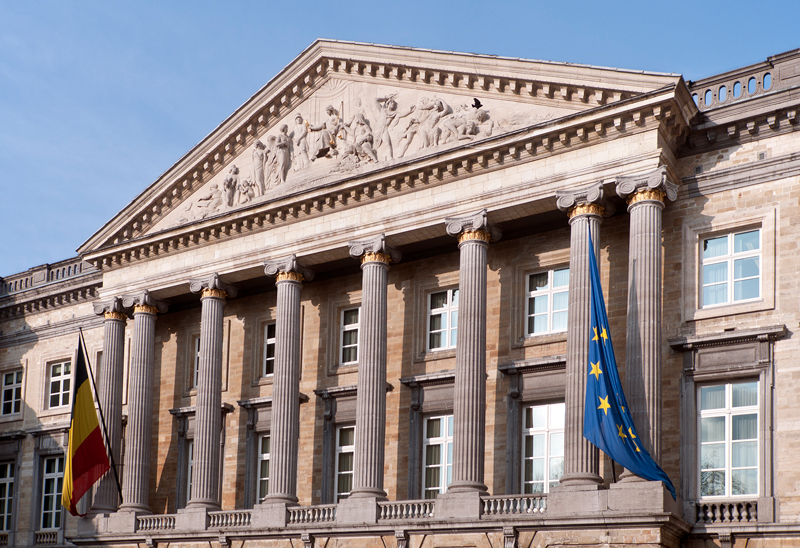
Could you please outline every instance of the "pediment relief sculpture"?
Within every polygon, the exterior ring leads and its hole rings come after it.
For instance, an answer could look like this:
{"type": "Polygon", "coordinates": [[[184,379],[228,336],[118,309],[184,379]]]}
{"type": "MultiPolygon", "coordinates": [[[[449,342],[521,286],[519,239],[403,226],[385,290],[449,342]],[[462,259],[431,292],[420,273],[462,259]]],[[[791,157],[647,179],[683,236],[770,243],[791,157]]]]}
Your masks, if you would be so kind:
{"type": "Polygon", "coordinates": [[[154,227],[153,232],[197,221],[260,202],[275,200],[289,193],[305,190],[351,175],[390,165],[556,118],[570,113],[565,109],[452,94],[435,94],[415,89],[395,89],[331,79],[292,113],[279,120],[242,153],[154,227]]]}

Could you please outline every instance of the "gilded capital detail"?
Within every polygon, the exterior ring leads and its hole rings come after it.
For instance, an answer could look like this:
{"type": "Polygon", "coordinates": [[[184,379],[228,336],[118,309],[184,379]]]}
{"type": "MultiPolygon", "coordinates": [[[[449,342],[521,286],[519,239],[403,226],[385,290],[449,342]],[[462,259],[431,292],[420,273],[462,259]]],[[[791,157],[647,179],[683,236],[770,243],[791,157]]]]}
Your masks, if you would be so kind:
{"type": "Polygon", "coordinates": [[[372,262],[379,262],[387,264],[396,263],[401,260],[402,254],[397,250],[388,245],[385,238],[385,234],[381,233],[375,237],[367,240],[352,241],[348,242],[350,256],[356,259],[361,258],[361,264],[372,262]]]}
{"type": "Polygon", "coordinates": [[[152,305],[144,304],[139,304],[134,306],[134,314],[141,313],[145,313],[150,314],[157,315],[159,311],[157,307],[152,305]]]}
{"type": "Polygon", "coordinates": [[[103,315],[105,320],[114,320],[125,321],[128,319],[128,315],[126,311],[126,307],[123,302],[123,298],[115,296],[106,301],[98,301],[93,303],[93,309],[95,314],[99,315],[103,315]]]}
{"type": "Polygon", "coordinates": [[[209,297],[213,298],[226,299],[228,295],[224,290],[213,288],[204,288],[201,293],[201,298],[205,298],[209,297]]]}
{"type": "Polygon", "coordinates": [[[569,209],[568,216],[570,219],[576,216],[581,215],[592,215],[603,216],[605,209],[604,207],[597,204],[591,203],[584,204],[580,204],[576,205],[569,209]]]}
{"type": "Polygon", "coordinates": [[[122,305],[127,309],[133,308],[135,313],[147,313],[152,314],[165,313],[168,309],[168,304],[163,301],[155,299],[146,289],[141,292],[136,294],[122,296],[122,305]]]}
{"type": "Polygon", "coordinates": [[[574,190],[560,191],[556,191],[558,209],[566,213],[570,219],[582,215],[593,215],[602,217],[613,215],[615,209],[612,203],[604,200],[604,189],[602,181],[588,186],[574,190]]]}
{"type": "Polygon", "coordinates": [[[663,190],[657,189],[640,189],[636,192],[628,196],[627,203],[629,206],[641,201],[645,201],[647,200],[665,202],[666,194],[663,190]]]}
{"type": "Polygon", "coordinates": [[[267,276],[276,277],[276,282],[287,281],[291,281],[301,283],[304,281],[311,281],[314,276],[314,272],[299,263],[295,254],[279,259],[269,260],[264,262],[264,271],[267,276]]]}
{"type": "Polygon", "coordinates": [[[110,320],[127,321],[127,316],[124,312],[110,311],[104,313],[104,319],[110,320]]]}
{"type": "Polygon", "coordinates": [[[500,240],[502,233],[500,229],[489,223],[487,209],[483,209],[474,214],[457,217],[449,217],[445,219],[446,231],[450,235],[458,238],[459,243],[477,240],[487,242],[500,240]]]}
{"type": "Polygon", "coordinates": [[[466,230],[458,235],[458,242],[461,243],[465,241],[476,240],[481,240],[487,242],[487,243],[491,241],[491,234],[482,230],[466,230]]]}
{"type": "Polygon", "coordinates": [[[284,272],[278,272],[275,277],[276,277],[276,282],[288,281],[292,281],[302,283],[304,279],[303,275],[298,272],[290,271],[284,272]]]}
{"type": "Polygon", "coordinates": [[[224,299],[228,297],[235,298],[238,293],[238,289],[234,286],[226,283],[221,280],[218,274],[215,272],[206,278],[194,279],[190,280],[190,289],[192,293],[201,293],[201,298],[208,297],[212,297],[224,299]]]}
{"type": "Polygon", "coordinates": [[[369,262],[381,262],[386,264],[390,264],[392,262],[391,258],[388,254],[377,252],[366,252],[362,255],[361,260],[362,264],[369,262]]]}
{"type": "Polygon", "coordinates": [[[618,195],[626,200],[629,207],[637,203],[645,201],[658,201],[666,204],[666,200],[673,201],[677,200],[677,185],[672,183],[667,179],[666,166],[661,166],[655,170],[641,175],[618,177],[616,181],[616,191],[618,195]]]}

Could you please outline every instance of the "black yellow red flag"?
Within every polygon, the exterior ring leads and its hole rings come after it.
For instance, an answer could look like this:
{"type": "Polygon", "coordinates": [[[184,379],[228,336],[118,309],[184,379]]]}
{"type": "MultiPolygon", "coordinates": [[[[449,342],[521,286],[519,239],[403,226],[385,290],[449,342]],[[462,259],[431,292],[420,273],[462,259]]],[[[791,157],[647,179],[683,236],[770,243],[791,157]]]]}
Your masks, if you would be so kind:
{"type": "Polygon", "coordinates": [[[74,391],[62,496],[62,504],[74,516],[80,515],[77,509],[77,503],[91,487],[98,480],[110,469],[109,461],[100,428],[87,369],[87,360],[82,338],[80,338],[75,373],[74,391]]]}

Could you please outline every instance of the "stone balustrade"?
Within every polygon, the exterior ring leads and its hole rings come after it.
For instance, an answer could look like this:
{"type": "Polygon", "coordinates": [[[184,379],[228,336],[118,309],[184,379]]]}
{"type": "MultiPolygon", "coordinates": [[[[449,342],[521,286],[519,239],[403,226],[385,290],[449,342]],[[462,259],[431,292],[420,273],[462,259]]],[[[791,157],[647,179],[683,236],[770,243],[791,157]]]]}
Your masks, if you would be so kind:
{"type": "Polygon", "coordinates": [[[758,519],[758,503],[755,499],[750,501],[731,501],[709,502],[699,502],[695,503],[697,524],[710,525],[726,524],[749,523],[757,523],[758,519]]]}

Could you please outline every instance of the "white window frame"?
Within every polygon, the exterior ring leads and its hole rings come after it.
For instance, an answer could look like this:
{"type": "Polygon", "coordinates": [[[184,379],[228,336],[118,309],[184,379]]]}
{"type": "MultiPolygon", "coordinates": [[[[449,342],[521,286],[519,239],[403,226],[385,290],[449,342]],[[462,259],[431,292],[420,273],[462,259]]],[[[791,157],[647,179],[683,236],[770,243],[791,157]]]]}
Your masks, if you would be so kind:
{"type": "Polygon", "coordinates": [[[763,295],[762,282],[763,278],[762,239],[762,230],[758,228],[750,228],[720,234],[703,237],[700,243],[700,258],[701,268],[699,285],[701,290],[698,297],[702,308],[706,309],[742,303],[752,302],[761,300],[763,295]],[[758,278],[758,296],[739,300],[735,298],[735,282],[754,278],[750,277],[735,279],[735,262],[739,260],[757,258],[759,270],[758,278]],[[752,232],[758,232],[758,249],[736,252],[734,248],[735,236],[752,232]],[[727,252],[723,255],[707,259],[703,257],[705,243],[710,240],[718,239],[723,237],[727,238],[727,252]],[[722,302],[705,305],[705,288],[716,285],[721,285],[722,283],[726,284],[726,300],[722,302]],[[705,284],[705,268],[726,263],[726,281],[710,284],[705,284]]]}
{"type": "Polygon", "coordinates": [[[39,526],[38,531],[60,530],[62,526],[62,514],[61,497],[63,485],[64,465],[64,455],[42,456],[41,499],[39,526]],[[54,471],[48,472],[48,462],[54,462],[54,471]],[[49,526],[45,526],[46,518],[49,517],[51,522],[49,526]],[[49,509],[45,509],[49,500],[51,506],[49,509]]]}
{"type": "Polygon", "coordinates": [[[360,327],[361,313],[360,306],[342,309],[340,314],[339,355],[339,365],[354,365],[358,364],[360,352],[360,327]],[[345,324],[346,313],[356,311],[357,319],[356,323],[345,324]],[[350,349],[355,349],[355,360],[345,360],[345,351],[350,349]],[[346,344],[345,339],[345,335],[355,332],[356,343],[346,344]]]}
{"type": "Polygon", "coordinates": [[[564,402],[546,404],[526,405],[523,409],[522,418],[523,418],[521,452],[522,469],[520,477],[521,481],[521,492],[525,494],[534,494],[549,493],[552,488],[559,484],[560,480],[554,480],[551,476],[551,467],[556,459],[561,459],[561,468],[563,472],[564,465],[565,407],[564,402]],[[526,480],[526,471],[527,463],[531,462],[531,469],[535,460],[544,460],[543,481],[526,480]],[[527,440],[530,436],[532,445],[534,436],[544,436],[544,451],[542,457],[527,456],[527,440]],[[528,423],[528,410],[531,410],[531,417],[535,409],[543,409],[545,414],[544,427],[535,427],[528,423]],[[553,446],[552,442],[553,436],[560,435],[562,440],[561,447],[561,455],[552,454],[553,446]],[[534,491],[533,484],[542,484],[542,491],[534,491]]]}
{"type": "Polygon", "coordinates": [[[13,513],[15,490],[15,464],[13,461],[0,463],[0,531],[9,532],[13,529],[13,513]]]}
{"type": "Polygon", "coordinates": [[[445,493],[452,480],[453,454],[453,414],[442,414],[425,417],[423,424],[422,477],[422,495],[424,499],[435,498],[440,494],[445,493]],[[428,423],[434,420],[441,420],[441,426],[440,436],[428,437],[428,423]],[[429,469],[438,469],[439,477],[438,486],[427,486],[427,473],[429,469]],[[428,447],[439,446],[439,463],[428,464],[428,447]]]}
{"type": "Polygon", "coordinates": [[[262,365],[261,372],[263,377],[273,376],[274,372],[275,360],[276,330],[276,322],[266,322],[263,327],[262,365]],[[271,327],[273,331],[272,337],[269,336],[269,331],[271,327]]]}
{"type": "Polygon", "coordinates": [[[699,500],[748,499],[760,497],[761,485],[760,479],[761,473],[761,445],[762,441],[761,428],[761,393],[758,379],[738,379],[725,382],[698,384],[697,389],[697,478],[699,500]],[[702,442],[702,418],[725,417],[725,428],[724,445],[725,449],[724,468],[704,469],[708,471],[722,471],[725,475],[725,486],[723,495],[702,495],[702,458],[703,446],[718,442],[702,442]],[[735,440],[739,442],[756,442],[756,466],[734,468],[732,464],[732,446],[734,442],[732,438],[732,425],[734,416],[749,415],[755,414],[757,427],[755,439],[735,440]],[[732,472],[736,469],[756,469],[756,493],[732,495],[732,472]],[[702,410],[701,389],[717,386],[725,386],[725,404],[723,408],[707,410],[702,410]],[[756,404],[748,406],[733,407],[732,390],[734,385],[754,383],[756,387],[756,404]]]}
{"type": "Polygon", "coordinates": [[[257,488],[256,498],[258,503],[261,503],[269,493],[270,459],[271,441],[270,434],[266,433],[258,436],[258,443],[257,488]],[[263,444],[266,439],[267,445],[267,452],[263,452],[264,446],[263,444]],[[266,475],[264,474],[263,463],[266,463],[266,475]]]}
{"type": "Polygon", "coordinates": [[[425,331],[426,335],[425,347],[428,352],[435,352],[452,349],[456,349],[456,344],[458,324],[458,298],[459,287],[444,289],[430,292],[427,296],[427,311],[425,331]],[[432,307],[432,297],[445,292],[447,297],[445,306],[434,309],[432,307]],[[432,330],[431,325],[432,318],[440,314],[445,320],[440,329],[432,330]],[[431,347],[431,341],[432,335],[436,333],[442,333],[443,346],[431,347]]]}
{"type": "Polygon", "coordinates": [[[23,378],[23,369],[17,369],[3,373],[2,378],[2,405],[0,405],[0,412],[4,416],[15,415],[21,413],[22,392],[23,378]],[[10,410],[6,412],[6,405],[10,405],[10,410]]]}
{"type": "Polygon", "coordinates": [[[566,321],[563,329],[553,329],[553,314],[562,312],[568,315],[569,283],[569,267],[568,267],[555,268],[545,271],[533,272],[525,276],[525,301],[524,305],[525,315],[525,330],[526,336],[537,336],[546,334],[567,332],[566,321]],[[531,278],[545,272],[548,277],[548,282],[545,288],[537,290],[531,290],[530,287],[531,278]],[[547,310],[542,313],[532,313],[531,309],[532,299],[542,297],[547,297],[547,310]],[[532,318],[538,316],[545,316],[547,325],[545,331],[533,331],[530,324],[532,318]],[[562,309],[554,310],[554,303],[553,296],[567,294],[567,307],[562,309]],[[558,286],[554,286],[555,274],[566,270],[567,276],[567,281],[566,285],[558,286]]]}
{"type": "Polygon", "coordinates": [[[185,443],[186,459],[186,468],[187,472],[186,479],[186,505],[191,501],[193,470],[193,453],[194,439],[187,439],[185,443]]]}
{"type": "Polygon", "coordinates": [[[190,389],[196,389],[198,384],[200,360],[201,336],[199,334],[193,335],[192,342],[192,370],[190,380],[190,389]]]}
{"type": "Polygon", "coordinates": [[[48,363],[47,370],[48,375],[47,382],[47,408],[52,409],[68,407],[72,401],[70,400],[72,389],[72,360],[68,359],[48,363]],[[53,374],[54,368],[61,366],[61,372],[56,376],[53,374]],[[53,397],[57,397],[58,403],[53,406],[53,397]],[[54,383],[58,383],[57,391],[53,392],[54,383]]]}
{"type": "Polygon", "coordinates": [[[340,478],[349,475],[351,488],[353,484],[355,441],[355,425],[345,425],[337,426],[336,431],[336,444],[335,448],[336,454],[335,459],[334,480],[335,502],[338,502],[348,497],[351,491],[340,491],[340,478]],[[341,433],[345,430],[351,430],[353,433],[353,445],[341,445],[341,433]],[[348,454],[352,456],[351,465],[349,470],[340,470],[340,457],[348,454]]]}

